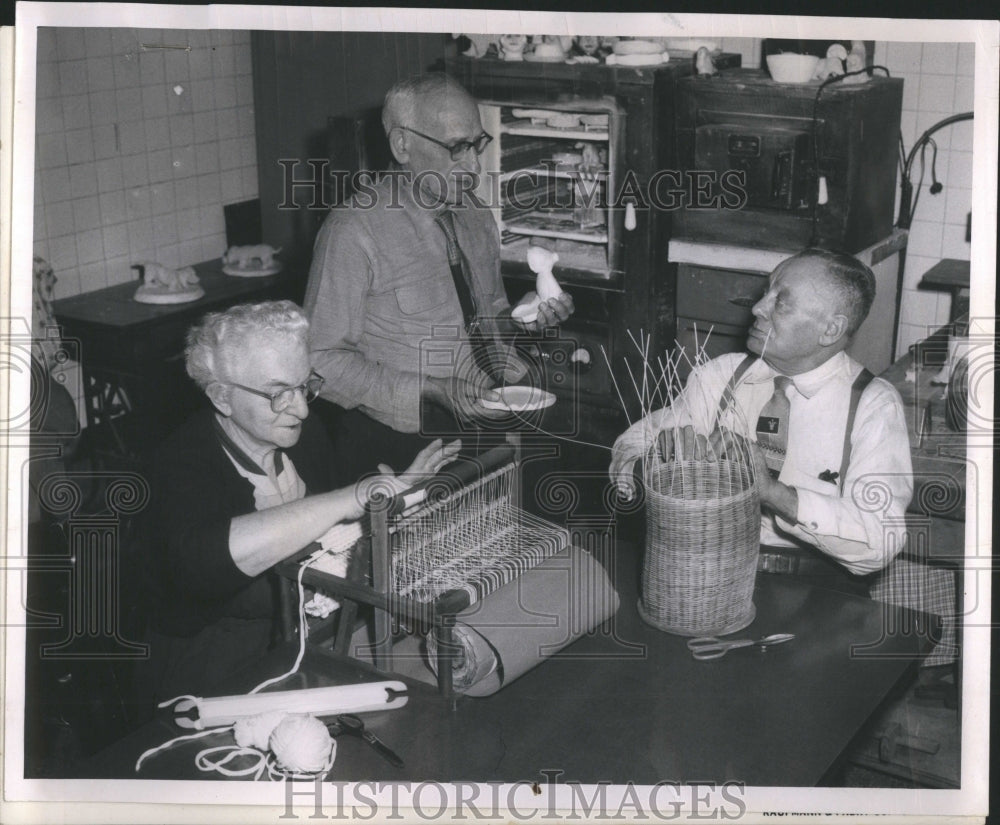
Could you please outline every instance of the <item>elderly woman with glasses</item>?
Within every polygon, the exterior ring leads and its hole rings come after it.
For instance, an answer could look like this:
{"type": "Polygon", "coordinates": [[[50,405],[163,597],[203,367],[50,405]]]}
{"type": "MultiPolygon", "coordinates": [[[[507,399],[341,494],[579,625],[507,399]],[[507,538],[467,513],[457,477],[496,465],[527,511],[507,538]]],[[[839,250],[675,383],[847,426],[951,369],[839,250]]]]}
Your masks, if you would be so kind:
{"type": "Polygon", "coordinates": [[[277,603],[275,578],[267,571],[339,523],[361,517],[371,483],[388,481],[401,490],[421,474],[434,473],[453,458],[461,444],[436,441],[423,450],[403,476],[396,477],[383,465],[384,475],[336,489],[337,460],[319,422],[309,419],[309,402],[316,398],[324,380],[310,368],[307,320],[295,303],[284,301],[242,306],[209,315],[188,333],[186,369],[212,403],[182,426],[158,451],[150,481],[151,496],[142,531],[151,656],[148,678],[158,700],[185,693],[201,694],[217,681],[263,654],[271,642],[277,603]]]}

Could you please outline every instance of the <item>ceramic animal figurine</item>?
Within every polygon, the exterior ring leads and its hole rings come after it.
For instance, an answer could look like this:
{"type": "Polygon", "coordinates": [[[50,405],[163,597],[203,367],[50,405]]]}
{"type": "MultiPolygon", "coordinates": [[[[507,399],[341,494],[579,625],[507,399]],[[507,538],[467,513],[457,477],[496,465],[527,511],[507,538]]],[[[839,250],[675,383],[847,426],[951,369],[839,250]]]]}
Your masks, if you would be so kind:
{"type": "Polygon", "coordinates": [[[231,246],[222,257],[222,261],[225,266],[241,269],[268,269],[274,266],[274,256],[281,250],[265,244],[243,246],[231,246]]]}
{"type": "Polygon", "coordinates": [[[525,323],[531,323],[536,320],[538,309],[542,302],[558,298],[564,292],[553,274],[553,267],[559,259],[558,254],[544,247],[532,244],[528,249],[526,258],[529,267],[536,275],[536,289],[533,296],[530,292],[526,297],[527,301],[516,306],[512,311],[512,317],[525,323]]]}

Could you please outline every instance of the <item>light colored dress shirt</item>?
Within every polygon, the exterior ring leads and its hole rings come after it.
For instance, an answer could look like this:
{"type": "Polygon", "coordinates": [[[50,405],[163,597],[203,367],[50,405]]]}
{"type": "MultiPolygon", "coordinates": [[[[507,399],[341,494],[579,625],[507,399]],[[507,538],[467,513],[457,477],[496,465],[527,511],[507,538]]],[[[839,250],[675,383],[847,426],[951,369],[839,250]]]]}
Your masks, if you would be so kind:
{"type": "MultiPolygon", "coordinates": [[[[813,545],[854,573],[865,574],[884,568],[902,549],[906,534],[903,518],[913,492],[911,455],[902,403],[897,391],[887,382],[876,377],[864,391],[859,404],[851,438],[851,456],[842,497],[839,483],[820,478],[840,471],[852,384],[863,367],[842,351],[811,371],[792,377],[794,389],[788,388],[790,406],[788,449],[778,480],[796,489],[798,500],[797,524],[765,512],[762,522],[761,543],[780,546],[794,546],[797,540],[813,545]]],[[[655,411],[623,433],[616,442],[614,450],[642,454],[662,429],[690,424],[697,432],[708,436],[716,422],[721,395],[744,355],[728,353],[692,371],[685,388],[670,408],[655,411]]],[[[756,418],[773,393],[774,370],[760,359],[751,365],[733,392],[735,403],[718,418],[718,424],[755,440],[756,418]]]]}
{"type": "MultiPolygon", "coordinates": [[[[463,315],[449,267],[446,238],[434,219],[439,212],[417,202],[405,175],[383,179],[373,187],[374,195],[357,194],[349,206],[332,209],[317,237],[304,304],[311,323],[311,346],[314,368],[327,379],[321,395],[344,408],[357,408],[399,432],[417,432],[420,421],[421,376],[448,377],[475,368],[464,327],[463,315]]],[[[493,317],[509,308],[500,273],[499,232],[489,209],[468,207],[453,210],[458,243],[469,264],[472,290],[480,316],[493,317]]],[[[487,321],[483,330],[494,331],[496,326],[487,321]]]]}

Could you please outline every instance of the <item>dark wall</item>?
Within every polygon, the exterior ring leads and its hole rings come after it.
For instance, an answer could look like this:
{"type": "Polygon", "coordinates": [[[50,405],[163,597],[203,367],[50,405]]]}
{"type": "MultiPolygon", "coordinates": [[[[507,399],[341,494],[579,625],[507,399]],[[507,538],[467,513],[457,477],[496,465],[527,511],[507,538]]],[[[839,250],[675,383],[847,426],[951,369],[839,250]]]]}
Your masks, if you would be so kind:
{"type": "Polygon", "coordinates": [[[327,210],[307,208],[313,197],[307,188],[297,188],[294,193],[299,209],[279,209],[286,197],[285,175],[278,159],[300,159],[295,178],[312,178],[313,170],[304,163],[307,158],[328,158],[331,150],[327,127],[328,117],[350,117],[367,112],[377,132],[377,111],[388,88],[399,79],[431,68],[443,58],[451,42],[448,34],[317,32],[285,32],[261,31],[252,34],[254,90],[263,241],[282,248],[282,259],[297,271],[308,267],[313,237],[327,210]]]}

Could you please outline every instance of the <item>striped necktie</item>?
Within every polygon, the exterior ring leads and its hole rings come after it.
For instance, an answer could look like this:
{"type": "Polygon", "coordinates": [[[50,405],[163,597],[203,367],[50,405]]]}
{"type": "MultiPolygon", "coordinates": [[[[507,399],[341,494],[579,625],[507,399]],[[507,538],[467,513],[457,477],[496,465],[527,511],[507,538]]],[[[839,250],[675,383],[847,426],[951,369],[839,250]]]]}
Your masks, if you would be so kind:
{"type": "Polygon", "coordinates": [[[485,337],[479,326],[479,317],[475,299],[471,289],[471,277],[466,259],[459,246],[454,223],[454,216],[451,210],[444,209],[436,216],[435,220],[445,236],[450,271],[462,310],[465,328],[469,338],[476,364],[483,372],[492,377],[493,373],[493,360],[485,337]]]}
{"type": "Polygon", "coordinates": [[[790,387],[794,386],[792,380],[786,376],[778,375],[774,377],[774,391],[771,397],[761,410],[758,419],[756,429],[757,442],[762,447],[767,465],[773,477],[778,478],[787,451],[790,410],[790,403],[787,392],[790,387]]]}

